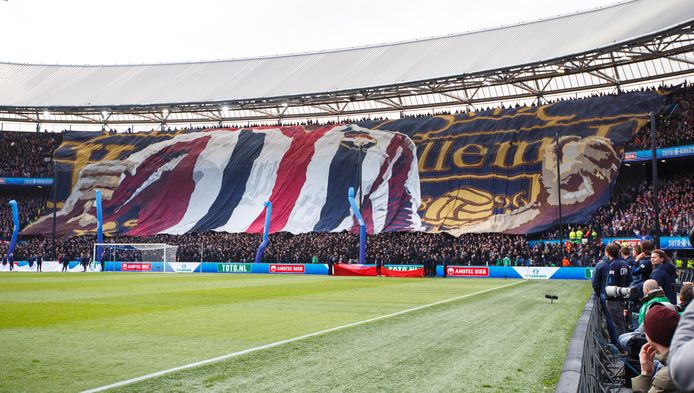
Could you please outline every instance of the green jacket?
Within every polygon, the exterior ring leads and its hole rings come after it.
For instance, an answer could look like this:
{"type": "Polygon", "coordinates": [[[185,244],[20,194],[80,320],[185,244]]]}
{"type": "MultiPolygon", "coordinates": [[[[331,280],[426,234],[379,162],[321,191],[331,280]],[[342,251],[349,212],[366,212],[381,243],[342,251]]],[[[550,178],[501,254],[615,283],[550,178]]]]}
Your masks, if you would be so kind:
{"type": "Polygon", "coordinates": [[[639,327],[643,323],[646,314],[652,304],[657,302],[664,303],[669,303],[669,299],[665,295],[661,288],[650,291],[648,294],[646,300],[639,310],[638,325],[639,327]]]}
{"type": "Polygon", "coordinates": [[[655,356],[663,365],[655,374],[652,379],[650,376],[640,375],[632,379],[632,393],[658,393],[681,392],[675,385],[669,375],[669,370],[667,366],[668,350],[663,353],[655,356]]]}

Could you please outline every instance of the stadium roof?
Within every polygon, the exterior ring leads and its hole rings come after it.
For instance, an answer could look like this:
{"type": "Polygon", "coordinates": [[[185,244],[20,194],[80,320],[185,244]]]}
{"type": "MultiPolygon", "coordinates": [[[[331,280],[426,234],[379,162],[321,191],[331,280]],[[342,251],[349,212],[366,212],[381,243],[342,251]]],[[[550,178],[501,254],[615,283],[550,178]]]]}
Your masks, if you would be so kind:
{"type": "MultiPolygon", "coordinates": [[[[681,75],[693,72],[694,58],[690,57],[693,46],[694,0],[634,0],[594,10],[516,25],[416,41],[330,51],[269,57],[193,63],[103,66],[47,65],[0,63],[0,119],[39,122],[81,121],[101,123],[162,122],[175,120],[169,113],[198,113],[199,120],[206,121],[352,114],[490,101],[494,98],[535,97],[589,87],[612,86],[646,80],[665,75],[681,75]],[[661,65],[629,67],[658,59],[661,65]],[[116,118],[127,113],[136,118],[116,118]],[[365,106],[354,102],[368,102],[365,106]]],[[[195,121],[187,115],[176,120],[195,121]]]]}

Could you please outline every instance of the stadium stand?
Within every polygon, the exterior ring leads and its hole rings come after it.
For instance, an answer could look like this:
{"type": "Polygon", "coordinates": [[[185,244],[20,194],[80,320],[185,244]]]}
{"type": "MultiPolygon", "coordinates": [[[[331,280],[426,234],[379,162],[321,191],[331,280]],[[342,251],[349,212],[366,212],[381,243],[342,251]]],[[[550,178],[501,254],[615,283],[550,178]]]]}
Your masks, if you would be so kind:
{"type": "MultiPolygon", "coordinates": [[[[13,199],[19,201],[19,212],[20,226],[24,226],[35,220],[45,213],[49,190],[42,188],[6,189],[0,188],[0,206],[8,206],[9,201],[13,199]]],[[[0,210],[0,231],[3,240],[10,238],[13,226],[11,213],[8,208],[0,210]]]]}
{"type": "Polygon", "coordinates": [[[4,131],[0,133],[0,154],[3,157],[13,157],[13,159],[3,159],[0,163],[0,177],[53,177],[52,158],[53,151],[59,146],[62,140],[62,135],[58,133],[40,133],[10,132],[4,131]]]}
{"type": "MultiPolygon", "coordinates": [[[[591,222],[603,236],[609,237],[653,235],[653,223],[654,217],[653,200],[650,188],[650,182],[642,178],[630,178],[622,177],[619,181],[609,204],[601,208],[599,212],[594,215],[591,222]]],[[[694,179],[687,168],[674,168],[660,176],[661,188],[659,195],[660,217],[661,221],[660,228],[662,234],[672,236],[685,236],[694,225],[694,218],[692,214],[694,210],[694,179]]]]}
{"type": "MultiPolygon", "coordinates": [[[[685,82],[685,87],[680,89],[674,89],[670,95],[669,100],[672,106],[665,113],[661,113],[658,117],[658,131],[656,139],[658,147],[676,146],[690,144],[694,143],[694,111],[692,107],[694,103],[694,89],[687,87],[685,82]]],[[[650,149],[651,144],[650,127],[644,127],[635,134],[631,142],[626,145],[626,150],[635,150],[650,149]]]]}
{"type": "MultiPolygon", "coordinates": [[[[558,245],[547,242],[540,242],[531,247],[526,236],[495,234],[468,234],[457,238],[444,234],[408,233],[385,233],[368,237],[367,260],[372,262],[393,263],[421,263],[428,259],[439,264],[478,264],[545,265],[556,264],[561,258],[561,250],[558,245]]],[[[649,224],[653,217],[647,172],[622,167],[622,171],[630,173],[619,177],[609,204],[602,207],[584,228],[588,234],[595,229],[601,237],[651,235],[653,230],[649,224]]],[[[149,242],[179,245],[179,259],[195,261],[252,261],[259,242],[259,235],[206,232],[175,236],[169,235],[152,236],[142,239],[121,236],[110,239],[115,242],[149,242]]],[[[274,262],[308,262],[316,258],[320,261],[345,262],[356,259],[357,235],[343,233],[273,234],[271,245],[266,252],[265,259],[274,262]]],[[[660,196],[662,235],[685,235],[693,226],[693,199],[694,182],[686,169],[679,169],[679,165],[669,165],[661,175],[662,186],[660,196]]],[[[25,149],[10,152],[28,160],[18,166],[32,168],[25,174],[31,176],[52,174],[51,162],[42,158],[49,157],[60,141],[60,135],[37,133],[15,133],[3,132],[2,149],[25,149]]],[[[677,105],[673,116],[662,118],[666,126],[659,130],[659,148],[686,141],[670,135],[680,135],[683,129],[690,130],[692,87],[675,88],[672,96],[677,105]]],[[[46,190],[29,188],[2,191],[3,204],[13,198],[20,202],[22,227],[42,214],[49,196],[46,190]]],[[[603,252],[601,243],[592,240],[584,244],[573,244],[566,254],[572,266],[593,266],[603,252]]],[[[27,258],[34,254],[52,255],[52,239],[40,238],[23,239],[16,251],[17,258],[27,258]]],[[[69,257],[90,253],[93,238],[85,236],[58,241],[58,253],[69,257]]],[[[3,239],[8,239],[11,232],[9,210],[4,208],[0,214],[3,239]]],[[[648,139],[649,126],[645,126],[635,134],[632,146],[643,146],[641,139],[648,139]]],[[[543,239],[558,239],[558,230],[554,229],[531,237],[543,239]]],[[[206,130],[202,127],[186,130],[191,132],[206,130]]],[[[570,230],[568,224],[563,232],[565,238],[570,230]]],[[[385,120],[362,118],[363,122],[385,120]]]]}

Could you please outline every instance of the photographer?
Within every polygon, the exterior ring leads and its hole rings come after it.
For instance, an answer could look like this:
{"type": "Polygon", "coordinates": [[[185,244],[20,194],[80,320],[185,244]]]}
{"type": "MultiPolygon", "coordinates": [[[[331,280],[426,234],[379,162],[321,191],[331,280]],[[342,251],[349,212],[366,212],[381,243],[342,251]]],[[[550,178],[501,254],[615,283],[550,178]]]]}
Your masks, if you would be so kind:
{"type": "MultiPolygon", "coordinates": [[[[607,281],[607,285],[622,288],[629,288],[630,280],[630,271],[629,267],[625,261],[619,257],[620,247],[615,244],[610,244],[605,248],[605,253],[610,262],[607,281]]],[[[628,312],[626,301],[622,296],[612,296],[608,291],[607,296],[607,310],[614,324],[617,336],[621,335],[627,332],[626,316],[628,312]]]]}
{"type": "Polygon", "coordinates": [[[610,261],[606,255],[595,266],[592,279],[592,285],[595,295],[599,298],[601,306],[600,308],[604,316],[608,331],[611,343],[617,348],[619,344],[614,324],[607,309],[607,297],[605,288],[607,284],[608,276],[610,265],[610,261]]]}

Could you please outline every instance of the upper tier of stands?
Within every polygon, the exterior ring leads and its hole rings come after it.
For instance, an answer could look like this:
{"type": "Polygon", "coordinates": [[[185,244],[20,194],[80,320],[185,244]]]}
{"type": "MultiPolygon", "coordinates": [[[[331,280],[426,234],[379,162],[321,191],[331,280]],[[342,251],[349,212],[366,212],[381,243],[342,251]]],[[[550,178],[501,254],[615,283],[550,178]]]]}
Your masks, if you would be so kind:
{"type": "MultiPolygon", "coordinates": [[[[51,159],[53,152],[62,142],[62,134],[57,133],[39,132],[33,133],[0,131],[0,153],[4,157],[12,157],[12,159],[5,159],[0,162],[0,177],[53,177],[52,163],[51,159]]],[[[657,148],[694,144],[694,87],[686,85],[672,89],[669,99],[672,104],[667,112],[658,115],[657,148]]],[[[635,134],[631,142],[624,147],[626,151],[650,148],[650,125],[646,125],[635,134]]],[[[283,122],[282,125],[309,125],[338,124],[335,120],[322,123],[308,121],[299,123],[283,122]]],[[[370,120],[388,120],[379,116],[378,118],[365,118],[343,119],[339,124],[345,124],[370,120]]],[[[224,127],[255,127],[269,125],[262,123],[247,123],[243,124],[225,124],[224,127]]],[[[438,112],[426,114],[403,115],[403,117],[420,117],[453,114],[450,112],[438,112]]],[[[203,131],[207,127],[191,127],[182,129],[167,129],[171,132],[184,131],[203,131]]],[[[496,108],[479,108],[480,114],[494,110],[496,108]]],[[[110,133],[117,133],[117,129],[110,129],[110,133]]],[[[131,132],[129,128],[122,132],[131,132]]],[[[152,132],[159,132],[153,129],[152,132]]]]}

